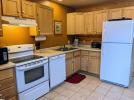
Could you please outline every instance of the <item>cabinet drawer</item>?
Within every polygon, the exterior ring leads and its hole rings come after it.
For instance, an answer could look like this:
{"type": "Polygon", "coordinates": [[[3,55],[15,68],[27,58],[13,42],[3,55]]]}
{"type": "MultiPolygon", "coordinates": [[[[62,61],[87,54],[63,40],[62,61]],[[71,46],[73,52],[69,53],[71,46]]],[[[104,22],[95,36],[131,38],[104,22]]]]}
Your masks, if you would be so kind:
{"type": "Polygon", "coordinates": [[[82,52],[81,50],[81,55],[89,55],[89,51],[83,50],[82,52]]]}
{"type": "Polygon", "coordinates": [[[73,58],[73,53],[71,52],[72,53],[67,53],[66,55],[66,59],[73,58]]]}
{"type": "Polygon", "coordinates": [[[13,86],[15,82],[14,83],[14,78],[13,77],[3,80],[0,81],[0,90],[6,89],[7,88],[13,86]]]}
{"type": "Polygon", "coordinates": [[[80,56],[80,51],[75,51],[74,54],[74,56],[80,56]]]}
{"type": "Polygon", "coordinates": [[[100,55],[100,53],[98,52],[94,52],[90,51],[89,54],[90,57],[99,57],[100,55]]]}
{"type": "Polygon", "coordinates": [[[10,100],[8,99],[12,100],[10,98],[14,97],[15,95],[16,97],[16,88],[13,86],[11,87],[0,91],[0,99],[10,100]]]}
{"type": "Polygon", "coordinates": [[[2,80],[13,77],[13,69],[8,69],[0,71],[0,80],[2,80]]]}

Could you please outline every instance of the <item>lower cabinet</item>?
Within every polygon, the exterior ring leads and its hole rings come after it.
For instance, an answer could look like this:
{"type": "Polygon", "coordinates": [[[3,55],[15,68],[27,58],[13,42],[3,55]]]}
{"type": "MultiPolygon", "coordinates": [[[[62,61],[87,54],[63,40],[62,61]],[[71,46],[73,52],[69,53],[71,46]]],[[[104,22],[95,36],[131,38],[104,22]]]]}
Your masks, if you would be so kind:
{"type": "Polygon", "coordinates": [[[88,70],[87,71],[94,74],[98,74],[99,76],[100,70],[100,52],[89,51],[89,58],[88,62],[89,62],[88,66],[88,70]]]}
{"type": "Polygon", "coordinates": [[[86,51],[82,50],[81,53],[81,70],[84,71],[95,74],[98,74],[99,76],[100,70],[100,52],[96,51],[86,51]]]}
{"type": "Polygon", "coordinates": [[[88,59],[89,51],[86,51],[82,50],[81,53],[81,70],[83,71],[87,71],[88,69],[88,63],[89,65],[88,59]]]}
{"type": "Polygon", "coordinates": [[[6,100],[17,100],[17,95],[16,88],[15,79],[14,68],[12,68],[10,69],[1,70],[0,73],[0,100],[2,99],[3,100],[3,99],[6,100]]]}
{"type": "Polygon", "coordinates": [[[70,52],[66,54],[66,76],[68,77],[72,75],[74,73],[75,73],[80,70],[80,51],[73,51],[75,52],[70,52]]]}

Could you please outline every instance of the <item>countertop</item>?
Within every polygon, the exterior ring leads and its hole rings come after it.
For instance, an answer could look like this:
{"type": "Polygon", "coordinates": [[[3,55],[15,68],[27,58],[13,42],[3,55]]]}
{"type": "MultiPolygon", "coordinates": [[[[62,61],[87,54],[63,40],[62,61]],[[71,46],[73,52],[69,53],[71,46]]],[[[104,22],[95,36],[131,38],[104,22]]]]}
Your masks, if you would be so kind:
{"type": "MultiPolygon", "coordinates": [[[[78,47],[74,47],[76,48],[77,48],[77,49],[66,51],[57,51],[56,49],[60,47],[62,46],[60,46],[52,47],[44,49],[42,49],[35,51],[35,54],[38,55],[42,56],[51,57],[58,55],[65,54],[67,53],[76,51],[81,50],[86,50],[90,51],[101,52],[101,49],[96,49],[92,48],[88,45],[82,45],[78,47]]],[[[71,47],[73,46],[67,45],[67,47],[71,47]]]]}
{"type": "Polygon", "coordinates": [[[11,62],[9,62],[6,64],[0,65],[0,70],[3,70],[15,67],[15,64],[11,62]]]}
{"type": "MultiPolygon", "coordinates": [[[[57,55],[66,54],[67,53],[76,51],[81,50],[86,50],[98,52],[101,52],[101,49],[97,49],[91,48],[88,44],[87,46],[83,45],[82,45],[78,47],[74,47],[76,48],[77,48],[77,49],[66,51],[57,51],[56,49],[60,47],[62,46],[60,46],[52,47],[38,50],[37,51],[36,50],[34,54],[37,55],[48,57],[52,57],[57,55]]],[[[0,70],[8,69],[11,68],[15,67],[15,64],[11,62],[9,62],[6,64],[0,65],[0,70]]],[[[71,45],[67,45],[67,47],[73,47],[71,45]]]]}

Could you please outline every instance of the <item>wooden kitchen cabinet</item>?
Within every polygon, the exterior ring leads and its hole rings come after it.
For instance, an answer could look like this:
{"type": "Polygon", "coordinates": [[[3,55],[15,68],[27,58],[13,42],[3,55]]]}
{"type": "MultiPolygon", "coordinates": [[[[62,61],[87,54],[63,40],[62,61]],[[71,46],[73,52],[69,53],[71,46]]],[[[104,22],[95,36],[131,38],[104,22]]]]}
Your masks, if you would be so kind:
{"type": "Polygon", "coordinates": [[[72,75],[73,73],[73,60],[74,60],[73,56],[73,52],[69,52],[71,53],[67,53],[66,56],[66,76],[68,77],[72,75]]]}
{"type": "Polygon", "coordinates": [[[52,35],[53,33],[53,9],[50,8],[46,6],[39,4],[37,6],[37,21],[39,29],[39,33],[42,35],[52,35]]]}
{"type": "Polygon", "coordinates": [[[99,75],[100,71],[100,52],[90,51],[89,52],[89,59],[88,63],[89,61],[88,68],[88,72],[99,75]]]}
{"type": "Polygon", "coordinates": [[[94,28],[94,12],[87,12],[89,13],[85,13],[84,16],[85,30],[85,34],[91,34],[95,33],[94,28]]]}
{"type": "Polygon", "coordinates": [[[81,70],[83,71],[87,71],[88,69],[89,62],[88,61],[89,57],[87,56],[89,56],[89,52],[84,50],[82,50],[81,53],[81,70]]]}
{"type": "Polygon", "coordinates": [[[2,26],[2,22],[1,15],[2,17],[1,10],[1,0],[0,1],[0,36],[3,36],[2,26]]]}
{"type": "Polygon", "coordinates": [[[12,16],[19,17],[21,12],[20,11],[20,7],[21,9],[20,4],[20,0],[2,0],[3,14],[3,15],[8,16],[12,16]]]}
{"type": "Polygon", "coordinates": [[[74,35],[76,33],[75,30],[75,13],[68,13],[67,16],[67,34],[70,35],[74,35]]]}
{"type": "Polygon", "coordinates": [[[84,14],[82,13],[68,13],[67,16],[67,34],[70,35],[80,34],[84,34],[85,33],[84,26],[85,26],[84,23],[84,14]]]}
{"type": "Polygon", "coordinates": [[[123,12],[122,8],[118,8],[116,9],[109,9],[108,19],[119,19],[123,17],[123,12]]]}
{"type": "Polygon", "coordinates": [[[123,8],[123,17],[127,18],[131,18],[134,19],[134,6],[130,7],[127,7],[123,8]]]}
{"type": "Polygon", "coordinates": [[[80,69],[80,51],[75,51],[74,54],[74,73],[78,72],[80,69]]]}
{"type": "Polygon", "coordinates": [[[76,51],[68,53],[66,55],[66,76],[68,77],[77,72],[80,70],[80,51],[76,51]]]}
{"type": "Polygon", "coordinates": [[[76,13],[75,20],[75,30],[76,34],[84,34],[85,33],[84,28],[84,14],[82,13],[76,13]]]}
{"type": "Polygon", "coordinates": [[[35,18],[36,16],[36,4],[27,0],[2,0],[3,14],[5,16],[12,16],[16,17],[31,18],[35,18]]]}
{"type": "Polygon", "coordinates": [[[22,0],[22,17],[27,18],[36,18],[36,4],[33,2],[31,2],[27,0],[22,0]]]}
{"type": "Polygon", "coordinates": [[[101,34],[102,32],[103,26],[103,22],[105,22],[108,18],[107,17],[108,15],[108,11],[96,11],[94,14],[94,30],[95,30],[97,34],[101,34]]]}
{"type": "Polygon", "coordinates": [[[11,69],[0,70],[0,99],[9,100],[17,100],[16,84],[15,77],[15,73],[14,68],[9,68],[11,69]]]}

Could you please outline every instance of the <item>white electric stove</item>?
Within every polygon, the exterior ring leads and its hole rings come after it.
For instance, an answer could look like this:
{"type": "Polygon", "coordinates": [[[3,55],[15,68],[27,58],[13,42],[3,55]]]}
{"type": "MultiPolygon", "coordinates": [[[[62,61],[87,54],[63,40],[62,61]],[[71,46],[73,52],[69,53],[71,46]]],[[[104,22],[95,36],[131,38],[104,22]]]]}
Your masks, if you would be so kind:
{"type": "Polygon", "coordinates": [[[16,75],[17,91],[19,96],[19,100],[35,100],[41,96],[49,92],[49,84],[48,67],[48,59],[47,57],[37,56],[39,55],[34,55],[33,51],[34,49],[32,44],[22,44],[24,45],[19,45],[7,46],[9,54],[9,57],[10,61],[16,64],[16,75]]]}

